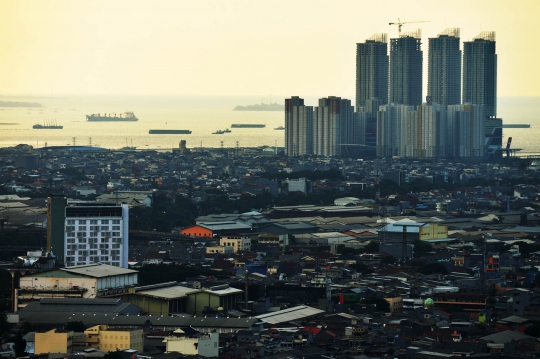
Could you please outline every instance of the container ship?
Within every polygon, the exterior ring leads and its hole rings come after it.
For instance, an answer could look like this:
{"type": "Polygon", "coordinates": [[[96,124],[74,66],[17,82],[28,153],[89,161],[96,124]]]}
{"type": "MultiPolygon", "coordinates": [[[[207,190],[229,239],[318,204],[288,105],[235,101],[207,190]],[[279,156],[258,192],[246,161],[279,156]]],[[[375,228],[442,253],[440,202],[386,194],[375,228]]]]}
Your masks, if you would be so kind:
{"type": "Polygon", "coordinates": [[[87,121],[92,122],[117,122],[119,121],[124,122],[126,121],[131,122],[138,121],[138,119],[134,114],[134,113],[130,111],[126,111],[123,115],[121,113],[118,117],[116,114],[110,115],[112,114],[103,114],[105,115],[98,114],[86,115],[87,121]]]}
{"type": "Polygon", "coordinates": [[[56,121],[48,120],[46,121],[45,121],[44,125],[38,124],[33,125],[33,129],[63,129],[63,127],[62,125],[58,125],[57,126],[56,121]]]}
{"type": "Polygon", "coordinates": [[[530,124],[504,124],[503,123],[502,128],[530,128],[530,124]]]}
{"type": "Polygon", "coordinates": [[[149,132],[149,134],[190,134],[193,132],[190,130],[175,130],[157,129],[150,129],[149,132]]]}
{"type": "Polygon", "coordinates": [[[233,124],[232,123],[231,128],[263,128],[267,125],[263,124],[233,124]]]}

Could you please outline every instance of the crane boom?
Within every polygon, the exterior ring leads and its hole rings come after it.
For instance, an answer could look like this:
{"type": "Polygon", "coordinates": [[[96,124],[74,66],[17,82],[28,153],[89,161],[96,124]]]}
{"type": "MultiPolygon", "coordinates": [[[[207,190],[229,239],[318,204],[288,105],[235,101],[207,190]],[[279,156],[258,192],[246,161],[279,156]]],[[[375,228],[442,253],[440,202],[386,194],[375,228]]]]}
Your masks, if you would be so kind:
{"type": "Polygon", "coordinates": [[[398,17],[398,22],[390,22],[389,25],[397,25],[398,27],[398,31],[400,37],[401,34],[401,29],[404,24],[414,23],[431,22],[429,21],[413,21],[401,22],[401,21],[398,17]]]}

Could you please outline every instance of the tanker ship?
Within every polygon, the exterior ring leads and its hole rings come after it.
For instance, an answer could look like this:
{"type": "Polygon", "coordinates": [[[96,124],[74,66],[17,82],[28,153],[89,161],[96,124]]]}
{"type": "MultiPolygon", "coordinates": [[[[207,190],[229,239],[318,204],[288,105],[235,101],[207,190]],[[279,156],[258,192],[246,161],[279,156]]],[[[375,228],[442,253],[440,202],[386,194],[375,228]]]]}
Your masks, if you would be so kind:
{"type": "Polygon", "coordinates": [[[126,121],[131,122],[138,121],[138,119],[134,114],[134,113],[130,111],[126,111],[123,115],[121,114],[117,116],[115,112],[115,114],[106,114],[102,115],[98,113],[99,114],[86,115],[87,121],[92,122],[119,122],[117,121],[124,122],[126,121]]]}

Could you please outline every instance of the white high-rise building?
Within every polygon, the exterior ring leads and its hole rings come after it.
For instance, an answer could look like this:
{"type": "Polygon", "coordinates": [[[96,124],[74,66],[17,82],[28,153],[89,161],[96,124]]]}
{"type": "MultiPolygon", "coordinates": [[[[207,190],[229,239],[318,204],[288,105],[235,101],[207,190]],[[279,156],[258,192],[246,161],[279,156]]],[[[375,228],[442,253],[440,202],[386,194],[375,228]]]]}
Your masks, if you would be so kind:
{"type": "Polygon", "coordinates": [[[296,96],[294,96],[285,100],[285,148],[288,156],[299,156],[313,153],[313,106],[304,106],[304,100],[296,96]]]}
{"type": "Polygon", "coordinates": [[[401,139],[401,151],[400,156],[407,157],[418,157],[419,149],[419,137],[421,125],[421,121],[418,117],[418,110],[410,110],[406,112],[406,117],[402,119],[400,135],[401,139]]]}
{"type": "Polygon", "coordinates": [[[65,263],[66,267],[95,263],[102,263],[124,268],[128,268],[129,221],[129,207],[125,204],[120,206],[103,204],[97,205],[80,204],[67,206],[65,210],[65,222],[64,243],[65,263]]]}
{"type": "Polygon", "coordinates": [[[408,116],[408,112],[414,110],[414,106],[400,105],[384,105],[379,108],[377,116],[377,156],[383,157],[390,156],[398,156],[402,155],[402,146],[404,145],[402,142],[402,127],[408,116]]]}
{"type": "Polygon", "coordinates": [[[445,157],[448,150],[446,147],[446,138],[447,106],[441,105],[425,105],[425,104],[418,108],[420,112],[421,126],[420,147],[421,149],[419,157],[430,158],[441,157],[445,157]]]}
{"type": "Polygon", "coordinates": [[[483,157],[485,152],[485,123],[486,119],[485,112],[485,106],[480,105],[463,104],[465,105],[452,105],[448,106],[447,121],[447,142],[449,145],[449,155],[456,158],[473,157],[483,157]]]}
{"type": "Polygon", "coordinates": [[[353,116],[354,110],[350,100],[342,99],[339,97],[330,96],[326,98],[319,99],[319,106],[314,108],[313,135],[313,153],[317,155],[328,156],[338,156],[342,155],[342,144],[358,144],[360,140],[358,137],[360,132],[358,118],[353,116]]]}

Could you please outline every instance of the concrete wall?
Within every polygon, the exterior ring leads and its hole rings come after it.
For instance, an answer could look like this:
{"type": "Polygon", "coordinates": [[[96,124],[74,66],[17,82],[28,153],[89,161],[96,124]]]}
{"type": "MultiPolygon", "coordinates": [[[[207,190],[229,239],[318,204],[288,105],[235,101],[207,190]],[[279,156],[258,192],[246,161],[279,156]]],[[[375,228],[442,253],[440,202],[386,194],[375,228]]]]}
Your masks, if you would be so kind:
{"type": "Polygon", "coordinates": [[[134,294],[128,294],[121,297],[123,301],[136,305],[142,308],[143,312],[152,315],[169,315],[169,303],[167,300],[159,298],[155,298],[147,296],[138,295],[134,294]]]}
{"type": "Polygon", "coordinates": [[[72,351],[73,341],[73,332],[61,332],[57,333],[55,329],[44,333],[35,333],[35,348],[34,350],[35,354],[50,353],[69,353],[72,351]]]}
{"type": "Polygon", "coordinates": [[[420,240],[433,239],[441,239],[448,238],[448,226],[446,225],[442,225],[438,223],[430,223],[429,226],[425,227],[419,227],[420,236],[420,240]]]}
{"type": "Polygon", "coordinates": [[[87,345],[89,346],[106,352],[118,350],[133,349],[141,353],[143,352],[143,330],[141,329],[125,331],[119,330],[109,330],[106,325],[98,325],[85,330],[85,332],[87,345]]]}
{"type": "Polygon", "coordinates": [[[185,355],[200,355],[204,357],[218,357],[219,353],[219,333],[209,333],[208,335],[198,338],[186,338],[182,337],[178,338],[172,337],[166,338],[166,353],[175,352],[181,353],[185,355]]]}

